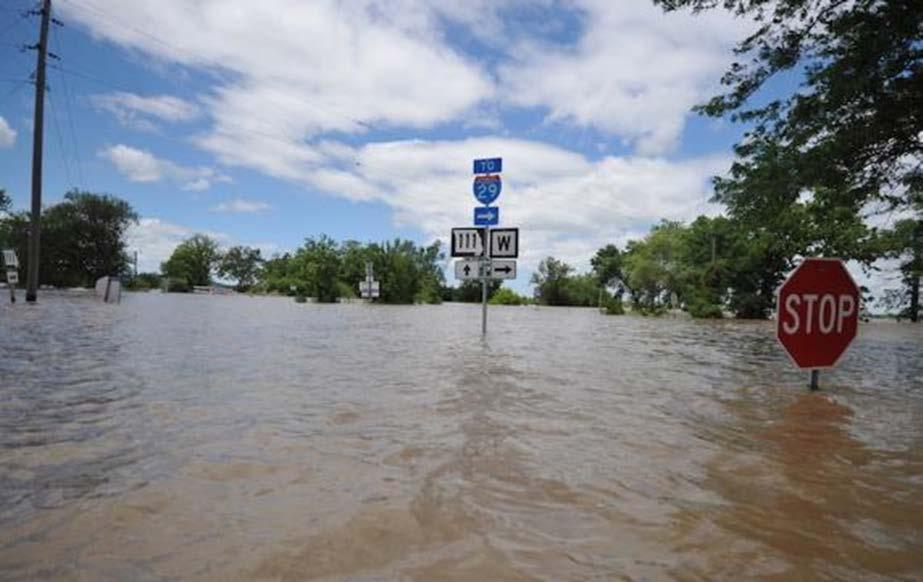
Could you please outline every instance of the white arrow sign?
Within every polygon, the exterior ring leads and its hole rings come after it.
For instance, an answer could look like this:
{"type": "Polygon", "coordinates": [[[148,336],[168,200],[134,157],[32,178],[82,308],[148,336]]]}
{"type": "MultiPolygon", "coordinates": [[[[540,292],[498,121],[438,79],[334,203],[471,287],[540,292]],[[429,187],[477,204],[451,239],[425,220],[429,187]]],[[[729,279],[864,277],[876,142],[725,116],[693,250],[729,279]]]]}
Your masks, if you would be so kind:
{"type": "Polygon", "coordinates": [[[476,259],[470,260],[455,261],[455,277],[459,280],[475,280],[480,279],[480,260],[476,259]]]}
{"type": "Polygon", "coordinates": [[[493,279],[516,279],[516,266],[517,264],[515,260],[501,259],[491,259],[487,268],[487,277],[493,279]]]}

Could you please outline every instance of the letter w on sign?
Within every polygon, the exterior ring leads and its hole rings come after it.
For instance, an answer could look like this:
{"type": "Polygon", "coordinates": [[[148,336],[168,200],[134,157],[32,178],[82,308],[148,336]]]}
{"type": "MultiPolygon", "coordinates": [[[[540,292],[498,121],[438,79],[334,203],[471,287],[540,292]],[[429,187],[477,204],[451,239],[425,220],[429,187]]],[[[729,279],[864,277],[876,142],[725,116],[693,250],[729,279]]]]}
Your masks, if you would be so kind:
{"type": "Polygon", "coordinates": [[[518,238],[519,228],[498,228],[490,230],[490,247],[489,249],[491,258],[518,258],[518,238]]]}

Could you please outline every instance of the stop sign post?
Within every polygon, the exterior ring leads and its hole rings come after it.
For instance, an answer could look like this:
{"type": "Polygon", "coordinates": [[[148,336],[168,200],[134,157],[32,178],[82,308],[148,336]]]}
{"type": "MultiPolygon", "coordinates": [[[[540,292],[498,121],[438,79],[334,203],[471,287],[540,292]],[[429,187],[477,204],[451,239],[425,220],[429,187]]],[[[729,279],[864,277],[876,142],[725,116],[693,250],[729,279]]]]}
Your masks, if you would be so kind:
{"type": "Polygon", "coordinates": [[[860,292],[841,259],[829,258],[807,258],[800,264],[779,289],[777,300],[777,338],[797,367],[811,370],[811,389],[817,389],[818,370],[834,366],[856,336],[858,324],[860,292]]]}

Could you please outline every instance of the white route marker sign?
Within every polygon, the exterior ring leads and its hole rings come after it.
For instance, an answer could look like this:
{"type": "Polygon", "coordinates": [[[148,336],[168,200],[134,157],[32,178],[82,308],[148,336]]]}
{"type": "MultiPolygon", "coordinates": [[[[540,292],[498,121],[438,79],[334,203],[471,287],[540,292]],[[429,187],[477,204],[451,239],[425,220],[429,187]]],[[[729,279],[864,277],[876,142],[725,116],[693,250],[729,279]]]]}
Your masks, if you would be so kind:
{"type": "Polygon", "coordinates": [[[518,258],[518,240],[519,228],[493,228],[489,230],[490,242],[490,256],[493,258],[518,258]]]}
{"type": "Polygon", "coordinates": [[[482,256],[484,248],[484,242],[483,229],[479,228],[452,228],[451,257],[467,257],[482,256]]]}

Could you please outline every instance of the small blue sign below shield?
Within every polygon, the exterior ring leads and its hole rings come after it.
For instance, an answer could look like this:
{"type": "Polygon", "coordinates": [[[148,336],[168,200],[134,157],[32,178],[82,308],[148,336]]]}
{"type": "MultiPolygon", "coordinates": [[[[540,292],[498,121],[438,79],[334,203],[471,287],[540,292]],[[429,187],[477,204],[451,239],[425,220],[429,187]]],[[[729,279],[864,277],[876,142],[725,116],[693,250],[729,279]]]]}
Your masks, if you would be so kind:
{"type": "Polygon", "coordinates": [[[474,210],[474,226],[494,226],[499,224],[499,208],[486,206],[488,207],[476,207],[474,210]]]}

